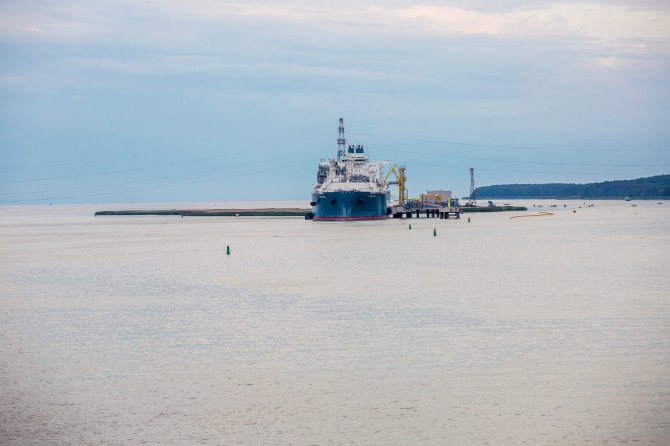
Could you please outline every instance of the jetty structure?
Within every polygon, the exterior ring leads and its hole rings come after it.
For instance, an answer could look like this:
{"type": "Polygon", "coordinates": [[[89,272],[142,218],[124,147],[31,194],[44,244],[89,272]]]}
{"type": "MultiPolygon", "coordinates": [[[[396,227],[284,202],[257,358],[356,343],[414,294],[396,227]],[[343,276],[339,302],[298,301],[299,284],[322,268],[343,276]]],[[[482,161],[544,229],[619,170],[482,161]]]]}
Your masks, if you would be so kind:
{"type": "Polygon", "coordinates": [[[369,160],[366,147],[362,145],[346,145],[343,118],[339,118],[337,146],[337,156],[321,160],[318,166],[316,182],[311,193],[311,209],[301,208],[214,209],[182,209],[110,210],[96,212],[94,216],[131,216],[150,215],[179,216],[274,217],[303,217],[308,220],[325,221],[341,221],[410,218],[417,217],[448,219],[452,218],[459,219],[463,212],[473,212],[526,211],[526,207],[510,206],[497,206],[490,201],[487,206],[477,206],[475,197],[474,176],[474,169],[470,167],[470,194],[467,204],[461,206],[457,198],[452,198],[450,190],[433,190],[420,194],[418,198],[408,198],[406,165],[393,164],[384,175],[381,169],[390,163],[386,160],[378,161],[369,160]],[[398,194],[397,202],[391,200],[390,186],[397,186],[398,194]]]}
{"type": "MultiPolygon", "coordinates": [[[[404,165],[395,164],[388,169],[386,175],[382,175],[382,169],[389,161],[370,161],[364,145],[346,145],[343,117],[339,121],[337,142],[338,146],[337,157],[331,157],[320,161],[317,172],[317,182],[312,191],[312,212],[306,214],[304,218],[319,221],[373,220],[390,218],[408,218],[424,216],[446,219],[453,217],[459,219],[462,212],[458,199],[452,199],[450,191],[427,191],[417,199],[408,199],[406,169],[404,165]],[[398,186],[398,200],[394,204],[391,200],[390,185],[398,186]]],[[[471,168],[471,198],[467,204],[476,209],[474,198],[474,172],[471,168]]],[[[490,205],[487,211],[508,210],[490,205]]]]}
{"type": "Polygon", "coordinates": [[[385,177],[385,182],[390,185],[398,185],[398,199],[397,204],[390,206],[388,213],[394,218],[412,218],[414,215],[418,218],[425,215],[426,218],[435,218],[448,219],[451,217],[460,218],[461,210],[458,199],[452,199],[451,195],[451,191],[445,191],[441,190],[429,191],[420,195],[418,199],[407,198],[408,196],[406,186],[407,182],[406,171],[406,167],[395,164],[390,168],[385,177]],[[395,176],[395,181],[388,181],[391,175],[395,176]]]}
{"type": "MultiPolygon", "coordinates": [[[[311,208],[255,208],[253,209],[150,209],[104,210],[95,212],[95,216],[170,216],[193,217],[295,217],[311,219],[311,208]]],[[[406,207],[391,206],[391,218],[460,218],[460,215],[451,210],[447,213],[447,208],[434,205],[411,209],[406,207]]],[[[515,211],[526,211],[527,207],[511,206],[460,207],[460,213],[515,211]]]]}

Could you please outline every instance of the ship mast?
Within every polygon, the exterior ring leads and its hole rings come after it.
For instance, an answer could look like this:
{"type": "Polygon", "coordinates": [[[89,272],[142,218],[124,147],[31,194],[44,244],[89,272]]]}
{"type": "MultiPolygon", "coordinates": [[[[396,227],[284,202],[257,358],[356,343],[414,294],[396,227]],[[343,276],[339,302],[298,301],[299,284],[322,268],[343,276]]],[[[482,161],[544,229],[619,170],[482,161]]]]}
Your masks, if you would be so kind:
{"type": "Polygon", "coordinates": [[[338,161],[342,161],[341,160],[345,153],[345,140],[344,131],[343,118],[339,118],[339,129],[338,127],[339,134],[337,142],[338,144],[338,161]]]}

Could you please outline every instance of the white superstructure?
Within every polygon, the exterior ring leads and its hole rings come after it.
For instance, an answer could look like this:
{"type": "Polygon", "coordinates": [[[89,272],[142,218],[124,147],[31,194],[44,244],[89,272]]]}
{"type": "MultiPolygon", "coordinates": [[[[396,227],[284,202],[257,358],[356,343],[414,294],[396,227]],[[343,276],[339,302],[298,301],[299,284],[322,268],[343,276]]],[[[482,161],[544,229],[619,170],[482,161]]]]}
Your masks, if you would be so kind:
{"type": "Polygon", "coordinates": [[[340,150],[337,159],[333,157],[320,161],[316,184],[314,193],[319,193],[341,191],[363,191],[376,193],[387,192],[388,188],[384,183],[381,169],[388,164],[388,160],[376,161],[370,161],[363,145],[349,145],[346,151],[340,150]]]}

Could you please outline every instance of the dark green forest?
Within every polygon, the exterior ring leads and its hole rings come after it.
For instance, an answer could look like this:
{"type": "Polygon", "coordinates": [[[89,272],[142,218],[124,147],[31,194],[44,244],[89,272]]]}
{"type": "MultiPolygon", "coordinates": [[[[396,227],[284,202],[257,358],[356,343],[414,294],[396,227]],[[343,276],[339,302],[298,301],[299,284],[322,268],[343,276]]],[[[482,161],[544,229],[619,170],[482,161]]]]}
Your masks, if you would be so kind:
{"type": "Polygon", "coordinates": [[[577,184],[569,183],[523,184],[494,185],[475,188],[476,198],[616,198],[630,197],[635,198],[670,198],[670,175],[659,175],[650,177],[627,180],[608,181],[596,183],[577,184]]]}

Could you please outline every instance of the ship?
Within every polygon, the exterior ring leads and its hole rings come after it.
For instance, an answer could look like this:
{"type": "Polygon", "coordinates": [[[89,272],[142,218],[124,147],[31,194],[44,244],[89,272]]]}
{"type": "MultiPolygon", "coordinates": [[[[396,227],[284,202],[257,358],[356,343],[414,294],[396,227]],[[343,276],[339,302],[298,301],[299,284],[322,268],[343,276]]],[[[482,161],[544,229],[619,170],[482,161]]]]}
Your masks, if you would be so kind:
{"type": "Polygon", "coordinates": [[[338,156],[320,160],[318,165],[317,182],[312,191],[312,218],[316,221],[349,221],[387,219],[391,209],[386,206],[390,201],[390,195],[389,188],[382,176],[382,168],[387,165],[388,161],[371,161],[368,157],[367,148],[362,145],[345,145],[343,118],[339,119],[338,156]]]}

